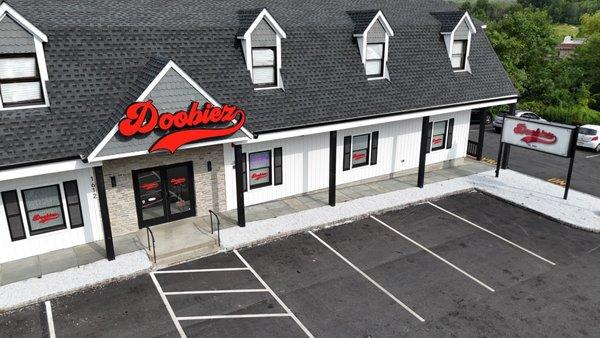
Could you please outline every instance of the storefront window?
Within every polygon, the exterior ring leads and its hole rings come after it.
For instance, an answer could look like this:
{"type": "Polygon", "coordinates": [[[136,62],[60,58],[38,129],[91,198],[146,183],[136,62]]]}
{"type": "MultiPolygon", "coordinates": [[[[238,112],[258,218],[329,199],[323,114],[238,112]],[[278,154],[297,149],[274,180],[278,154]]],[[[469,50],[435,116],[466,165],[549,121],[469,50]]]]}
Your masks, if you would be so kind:
{"type": "Polygon", "coordinates": [[[445,143],[446,139],[447,121],[439,121],[434,123],[433,128],[431,144],[431,151],[437,150],[444,149],[446,145],[445,143]]]}
{"type": "Polygon", "coordinates": [[[362,135],[358,135],[353,137],[352,151],[352,167],[358,167],[363,166],[368,164],[369,146],[369,134],[362,135]]]}
{"type": "Polygon", "coordinates": [[[30,189],[22,191],[23,200],[31,236],[34,235],[47,232],[66,228],[61,200],[60,190],[58,184],[44,187],[30,189]]]}
{"type": "Polygon", "coordinates": [[[252,189],[266,186],[271,185],[271,151],[269,150],[267,151],[257,152],[249,154],[249,175],[250,189],[252,189]]]}

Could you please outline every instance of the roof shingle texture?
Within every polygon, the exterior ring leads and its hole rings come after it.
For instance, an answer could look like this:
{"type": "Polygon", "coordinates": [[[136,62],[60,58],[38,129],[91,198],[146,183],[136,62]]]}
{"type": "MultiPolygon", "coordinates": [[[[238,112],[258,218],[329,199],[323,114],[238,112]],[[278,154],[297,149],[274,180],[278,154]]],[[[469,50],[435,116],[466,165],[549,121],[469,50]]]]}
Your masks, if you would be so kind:
{"type": "MultiPolygon", "coordinates": [[[[85,0],[74,2],[55,0],[10,0],[9,4],[48,36],[45,53],[49,76],[48,91],[51,109],[31,109],[0,112],[0,167],[20,163],[87,155],[122,115],[125,102],[132,99],[150,79],[147,62],[158,53],[166,60],[171,59],[220,103],[236,104],[247,111],[247,129],[256,133],[373,116],[394,112],[514,95],[515,90],[482,31],[474,35],[470,60],[472,73],[453,73],[441,34],[441,23],[429,13],[456,10],[442,0],[384,0],[376,2],[396,33],[390,40],[388,68],[391,80],[367,81],[356,43],[352,36],[356,26],[348,11],[373,11],[373,2],[368,0],[306,0],[302,1],[214,0],[180,0],[167,3],[163,0],[130,1],[118,0],[85,0]],[[285,90],[255,91],[245,64],[240,42],[236,37],[241,27],[251,20],[240,18],[240,10],[258,14],[265,6],[288,36],[282,42],[282,74],[285,90]]],[[[156,69],[165,62],[157,62],[156,69]]]]}

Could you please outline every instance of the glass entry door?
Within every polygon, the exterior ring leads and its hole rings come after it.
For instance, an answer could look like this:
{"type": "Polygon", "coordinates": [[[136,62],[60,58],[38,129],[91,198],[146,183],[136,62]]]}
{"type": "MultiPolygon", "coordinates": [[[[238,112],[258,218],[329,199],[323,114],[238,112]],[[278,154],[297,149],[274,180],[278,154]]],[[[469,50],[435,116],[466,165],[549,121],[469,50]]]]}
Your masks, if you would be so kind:
{"type": "Polygon", "coordinates": [[[195,200],[192,167],[190,163],[167,166],[149,169],[138,170],[133,172],[134,189],[135,193],[138,221],[140,228],[183,218],[190,217],[195,215],[195,200]]]}

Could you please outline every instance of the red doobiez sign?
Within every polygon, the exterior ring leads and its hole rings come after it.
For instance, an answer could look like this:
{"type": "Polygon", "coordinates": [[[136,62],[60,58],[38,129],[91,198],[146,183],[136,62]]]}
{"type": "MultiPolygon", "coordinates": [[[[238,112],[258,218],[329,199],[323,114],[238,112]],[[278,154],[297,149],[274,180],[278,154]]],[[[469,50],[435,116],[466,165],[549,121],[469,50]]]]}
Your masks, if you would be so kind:
{"type": "Polygon", "coordinates": [[[528,129],[525,123],[520,123],[512,130],[516,134],[521,134],[526,135],[520,140],[528,144],[532,143],[536,143],[553,144],[557,142],[557,138],[555,134],[539,129],[528,129]]]}
{"type": "Polygon", "coordinates": [[[166,150],[173,154],[180,147],[186,144],[202,140],[228,136],[232,135],[243,127],[246,118],[243,110],[234,105],[214,106],[209,103],[205,103],[202,109],[199,108],[200,104],[194,100],[187,111],[179,111],[175,113],[165,112],[160,115],[152,100],[142,102],[136,102],[127,107],[124,118],[119,122],[118,127],[120,134],[126,137],[131,137],[137,135],[146,135],[151,133],[156,129],[167,132],[152,145],[148,151],[151,153],[160,150],[166,150]]]}

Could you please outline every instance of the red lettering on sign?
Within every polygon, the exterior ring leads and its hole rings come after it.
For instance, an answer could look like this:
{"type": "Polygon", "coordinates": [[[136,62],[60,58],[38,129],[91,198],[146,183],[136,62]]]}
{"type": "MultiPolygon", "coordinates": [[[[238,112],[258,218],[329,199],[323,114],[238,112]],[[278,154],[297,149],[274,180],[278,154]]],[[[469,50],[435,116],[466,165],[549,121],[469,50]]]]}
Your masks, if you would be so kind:
{"type": "Polygon", "coordinates": [[[354,155],[352,156],[354,160],[360,160],[365,158],[366,156],[366,154],[364,153],[354,153],[356,154],[352,154],[354,155]]]}
{"type": "Polygon", "coordinates": [[[439,138],[435,139],[434,137],[432,144],[433,142],[433,145],[435,145],[439,144],[443,142],[443,139],[439,138]]]}
{"type": "Polygon", "coordinates": [[[182,177],[178,178],[173,178],[170,180],[170,184],[174,186],[181,185],[185,183],[186,182],[186,178],[185,177],[182,177]]]}
{"type": "Polygon", "coordinates": [[[51,220],[57,219],[60,216],[59,213],[51,212],[52,213],[47,213],[42,215],[38,214],[35,214],[32,219],[34,221],[42,224],[46,223],[51,220]]]}
{"type": "Polygon", "coordinates": [[[155,189],[159,187],[159,183],[157,182],[148,182],[150,183],[145,183],[140,185],[141,188],[147,191],[149,191],[155,189]]]}
{"type": "Polygon", "coordinates": [[[251,175],[251,179],[255,180],[259,180],[265,178],[268,174],[267,172],[263,172],[261,173],[254,173],[251,175]]]}
{"type": "Polygon", "coordinates": [[[525,123],[520,123],[512,130],[516,134],[522,134],[526,135],[520,140],[528,144],[533,143],[553,144],[557,142],[557,137],[553,133],[542,130],[539,128],[535,130],[528,129],[525,123]]]}
{"type": "Polygon", "coordinates": [[[160,114],[151,100],[143,102],[136,102],[127,107],[124,118],[119,122],[118,127],[120,134],[126,137],[149,134],[157,128],[163,131],[171,131],[160,138],[150,147],[149,152],[154,152],[160,150],[166,150],[173,154],[182,145],[206,139],[229,136],[241,129],[245,122],[245,112],[234,105],[225,105],[221,108],[208,103],[204,104],[203,109],[199,109],[199,103],[194,100],[187,111],[179,111],[175,113],[167,112],[160,114]],[[228,125],[226,127],[220,126],[209,128],[201,128],[219,123],[228,125]]]}

